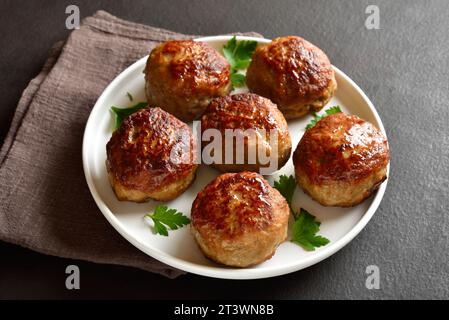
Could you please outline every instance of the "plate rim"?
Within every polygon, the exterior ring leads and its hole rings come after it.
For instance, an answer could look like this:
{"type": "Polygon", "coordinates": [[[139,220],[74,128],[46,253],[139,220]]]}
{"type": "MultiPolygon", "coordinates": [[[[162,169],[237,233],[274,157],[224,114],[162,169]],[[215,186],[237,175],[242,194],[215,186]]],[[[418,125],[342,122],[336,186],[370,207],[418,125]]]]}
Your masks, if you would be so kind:
{"type": "MultiPolygon", "coordinates": [[[[345,235],[328,246],[322,248],[309,258],[282,266],[278,266],[261,269],[240,269],[199,265],[167,254],[150,246],[146,247],[129,234],[123,225],[107,206],[100,196],[96,189],[91,170],[88,164],[89,157],[88,150],[89,143],[88,134],[94,120],[93,114],[97,113],[105,99],[117,84],[130,73],[141,67],[142,62],[146,62],[148,55],[139,59],[124,70],[109,83],[98,98],[89,115],[83,134],[82,155],[83,169],[88,188],[97,206],[107,220],[119,234],[135,247],[151,257],[169,266],[191,273],[208,277],[224,279],[245,280],[275,277],[304,269],[321,261],[338,252],[358,235],[368,223],[378,208],[385,193],[390,174],[390,163],[387,168],[387,178],[377,191],[370,205],[361,218],[345,235]]],[[[386,132],[380,117],[371,101],[359,86],[348,76],[338,68],[332,65],[336,73],[351,85],[357,92],[368,106],[377,122],[377,126],[386,137],[386,132]]],[[[233,37],[232,35],[220,35],[197,38],[193,40],[206,42],[219,41],[226,41],[233,37]]],[[[252,40],[262,43],[270,43],[271,39],[243,36],[236,36],[238,40],[252,40]]]]}

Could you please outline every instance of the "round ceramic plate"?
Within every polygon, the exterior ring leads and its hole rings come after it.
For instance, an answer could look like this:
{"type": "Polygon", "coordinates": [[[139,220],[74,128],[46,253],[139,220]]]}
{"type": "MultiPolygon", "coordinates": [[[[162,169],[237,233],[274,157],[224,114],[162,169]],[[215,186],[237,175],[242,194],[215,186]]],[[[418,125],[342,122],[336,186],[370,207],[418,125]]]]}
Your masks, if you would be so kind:
{"type": "MultiPolygon", "coordinates": [[[[185,271],[211,277],[233,279],[251,279],[271,277],[293,272],[310,266],[332,255],[352,240],[370,220],[380,203],[386,188],[385,181],[374,195],[359,205],[351,208],[331,208],[321,206],[297,188],[295,192],[293,204],[295,208],[303,207],[318,218],[322,222],[319,234],[329,238],[331,243],[310,253],[288,240],[280,245],[275,254],[270,260],[253,267],[241,269],[231,268],[216,264],[203,256],[190,232],[190,226],[170,232],[168,237],[153,234],[151,226],[142,218],[145,214],[150,212],[160,203],[153,201],[142,204],[118,201],[115,196],[108,181],[105,164],[106,156],[106,145],[112,134],[114,127],[114,121],[109,107],[115,105],[126,107],[140,101],[145,101],[143,72],[147,57],[143,57],[125,70],[105,89],[92,110],[85,129],[83,145],[83,163],[86,179],[93,197],[101,211],[112,226],[128,241],[148,255],[166,264],[185,271]],[[135,102],[130,102],[126,95],[127,91],[133,95],[135,102]]],[[[334,67],[338,88],[335,95],[325,108],[336,105],[340,106],[344,112],[356,115],[374,124],[385,134],[381,120],[374,107],[362,90],[343,72],[334,67]]],[[[190,216],[191,205],[197,194],[206,184],[219,175],[218,171],[201,164],[198,170],[196,180],[188,190],[176,199],[165,204],[190,216]]],[[[312,116],[307,116],[301,119],[288,122],[294,151],[312,116]]],[[[207,43],[220,52],[223,46],[230,38],[228,35],[196,39],[207,43]]],[[[273,175],[266,177],[271,184],[282,174],[295,174],[291,158],[284,167],[273,175]]],[[[242,37],[237,40],[256,40],[260,46],[271,41],[266,39],[242,37]]],[[[239,88],[239,92],[248,90],[239,88]]]]}

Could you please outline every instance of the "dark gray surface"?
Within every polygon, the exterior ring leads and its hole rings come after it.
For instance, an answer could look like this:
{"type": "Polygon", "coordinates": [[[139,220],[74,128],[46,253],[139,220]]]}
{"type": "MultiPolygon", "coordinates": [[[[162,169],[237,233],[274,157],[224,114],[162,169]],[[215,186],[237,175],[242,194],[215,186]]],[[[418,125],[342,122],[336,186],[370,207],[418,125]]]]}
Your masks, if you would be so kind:
{"type": "Polygon", "coordinates": [[[66,37],[70,31],[65,30],[65,7],[75,2],[80,7],[82,16],[86,16],[101,8],[122,18],[185,33],[211,35],[240,31],[256,31],[268,37],[290,34],[301,35],[323,49],[334,64],[351,77],[368,95],[376,107],[387,130],[392,152],[391,175],[386,193],[381,205],[372,220],[356,239],[334,256],[308,269],[281,277],[251,281],[226,281],[189,275],[173,280],[137,270],[43,256],[8,244],[0,243],[0,298],[277,298],[281,299],[330,298],[449,298],[448,234],[449,146],[448,112],[449,90],[449,4],[445,1],[243,1],[65,1],[57,0],[33,1],[1,0],[0,39],[0,53],[1,139],[5,135],[16,104],[28,81],[38,73],[52,44],[66,37]],[[65,290],[65,267],[73,262],[81,268],[81,291],[65,290]],[[367,4],[377,4],[380,9],[380,30],[367,30],[364,26],[367,4]],[[379,266],[381,275],[380,290],[365,289],[366,267],[372,264],[379,266]]]}

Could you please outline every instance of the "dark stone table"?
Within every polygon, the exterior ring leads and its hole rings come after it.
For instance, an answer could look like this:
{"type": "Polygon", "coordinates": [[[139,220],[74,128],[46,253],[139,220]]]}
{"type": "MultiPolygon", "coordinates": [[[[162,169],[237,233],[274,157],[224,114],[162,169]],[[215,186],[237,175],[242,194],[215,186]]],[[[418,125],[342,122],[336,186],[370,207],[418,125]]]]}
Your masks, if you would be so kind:
{"type": "MultiPolygon", "coordinates": [[[[0,243],[0,298],[274,298],[278,299],[331,298],[449,298],[449,214],[449,104],[449,4],[445,1],[315,1],[222,1],[162,1],[152,0],[118,1],[101,0],[93,1],[77,0],[83,18],[101,9],[126,19],[190,34],[214,35],[238,31],[256,31],[268,37],[291,34],[300,35],[324,49],[334,64],[351,77],[368,95],[378,110],[388,133],[392,153],[391,174],[386,194],[379,209],[372,220],[356,239],[335,255],[317,265],[295,273],[270,279],[249,281],[228,281],[189,275],[173,280],[130,268],[102,265],[45,256],[5,243],[0,243]],[[70,264],[77,264],[81,271],[81,289],[69,291],[65,287],[65,267],[70,264]],[[380,11],[380,30],[369,30],[365,27],[366,7],[370,4],[377,5],[380,11]],[[368,290],[365,286],[367,265],[377,265],[380,271],[380,290],[368,290]]],[[[65,29],[65,8],[73,1],[49,0],[43,1],[1,0],[0,39],[0,137],[4,138],[20,95],[30,79],[38,73],[52,44],[67,37],[69,31],[65,29]]]]}

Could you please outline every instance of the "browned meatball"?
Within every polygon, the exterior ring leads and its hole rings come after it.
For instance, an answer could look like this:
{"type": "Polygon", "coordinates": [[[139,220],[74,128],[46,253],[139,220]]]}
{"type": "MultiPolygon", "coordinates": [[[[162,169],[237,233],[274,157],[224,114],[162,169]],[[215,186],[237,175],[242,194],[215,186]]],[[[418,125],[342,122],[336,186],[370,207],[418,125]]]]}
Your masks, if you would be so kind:
{"type": "MultiPolygon", "coordinates": [[[[251,93],[243,93],[214,99],[207,108],[201,119],[201,130],[202,134],[209,129],[216,129],[220,131],[222,138],[221,159],[212,165],[223,172],[255,171],[259,172],[261,168],[265,168],[265,174],[278,170],[288,161],[291,153],[291,141],[290,136],[285,118],[275,105],[270,100],[251,93]],[[232,149],[228,149],[232,157],[226,162],[226,144],[232,143],[232,149]],[[238,139],[232,136],[241,138],[241,149],[237,144],[238,139]],[[270,141],[270,133],[273,135],[270,141]],[[232,132],[233,136],[228,134],[232,132]]],[[[211,142],[203,141],[203,149],[208,146],[211,142]]]]}
{"type": "Polygon", "coordinates": [[[251,63],[247,71],[246,80],[249,89],[253,92],[268,98],[276,103],[287,119],[302,117],[310,111],[316,112],[323,108],[331,98],[337,86],[333,69],[327,56],[322,50],[302,38],[295,36],[287,36],[274,39],[269,44],[258,47],[253,55],[251,63]]]}
{"type": "Polygon", "coordinates": [[[289,215],[289,207],[286,201],[276,189],[272,188],[264,178],[256,173],[248,172],[230,173],[221,175],[206,186],[197,196],[192,206],[191,215],[191,230],[199,246],[205,255],[215,261],[229,266],[240,267],[246,267],[260,263],[272,257],[277,247],[286,239],[289,215]]]}
{"type": "Polygon", "coordinates": [[[230,66],[226,59],[211,47],[204,43],[191,40],[169,41],[162,44],[153,49],[148,59],[145,71],[146,87],[146,95],[150,106],[160,107],[184,121],[191,121],[199,117],[207,106],[212,98],[224,96],[231,91],[230,72],[230,66]]]}
{"type": "Polygon", "coordinates": [[[125,201],[143,202],[151,199],[166,201],[175,198],[187,189],[194,179],[197,167],[195,156],[195,143],[190,128],[185,124],[173,116],[159,108],[149,108],[138,111],[125,119],[120,128],[115,131],[106,146],[107,154],[106,164],[110,182],[118,200],[125,201]]]}
{"type": "Polygon", "coordinates": [[[314,199],[324,206],[340,206],[345,207],[357,205],[373,193],[387,177],[387,167],[389,160],[389,149],[386,137],[373,125],[354,115],[347,115],[343,113],[338,113],[321,119],[313,128],[306,131],[293,155],[296,178],[300,187],[314,199]]]}

